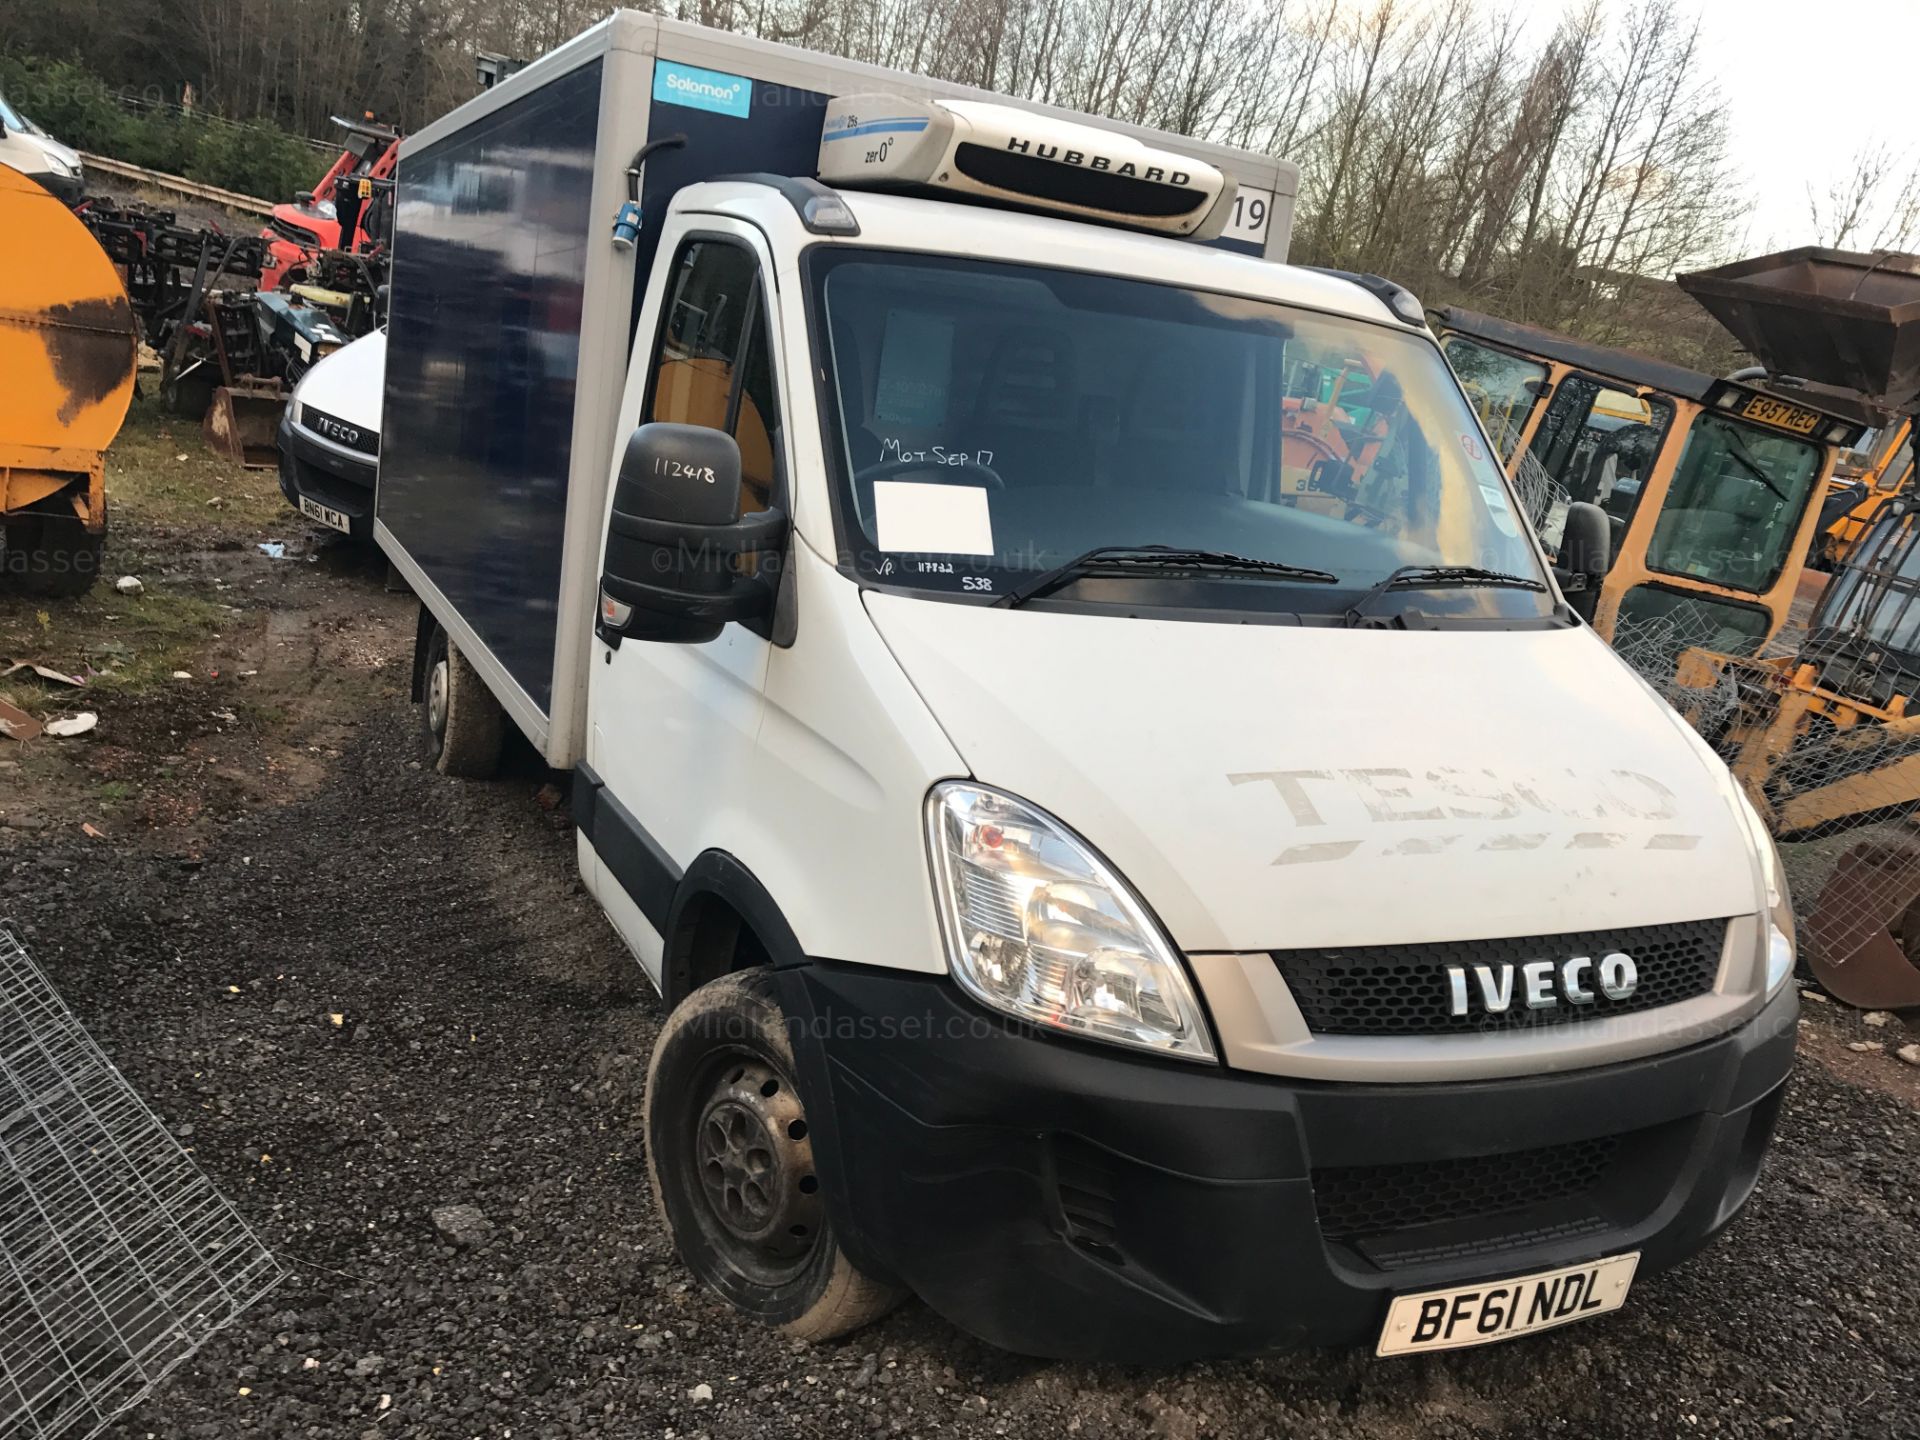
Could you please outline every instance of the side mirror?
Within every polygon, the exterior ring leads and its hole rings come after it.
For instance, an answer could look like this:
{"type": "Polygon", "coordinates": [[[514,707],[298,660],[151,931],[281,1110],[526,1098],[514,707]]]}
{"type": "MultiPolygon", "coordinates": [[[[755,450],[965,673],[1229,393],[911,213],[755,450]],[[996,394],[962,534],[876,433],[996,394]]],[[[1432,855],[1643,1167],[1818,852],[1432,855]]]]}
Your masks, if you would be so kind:
{"type": "Polygon", "coordinates": [[[606,542],[597,633],[616,649],[623,637],[674,643],[704,643],[718,636],[727,623],[771,615],[776,599],[774,555],[785,547],[788,518],[776,509],[740,516],[741,462],[737,444],[729,434],[704,427],[655,422],[639,426],[630,437],[619,468],[606,542]]]}
{"type": "Polygon", "coordinates": [[[1603,584],[1611,562],[1611,532],[1607,512],[1591,502],[1574,502],[1567,509],[1555,574],[1571,608],[1589,624],[1593,622],[1603,584]]]}

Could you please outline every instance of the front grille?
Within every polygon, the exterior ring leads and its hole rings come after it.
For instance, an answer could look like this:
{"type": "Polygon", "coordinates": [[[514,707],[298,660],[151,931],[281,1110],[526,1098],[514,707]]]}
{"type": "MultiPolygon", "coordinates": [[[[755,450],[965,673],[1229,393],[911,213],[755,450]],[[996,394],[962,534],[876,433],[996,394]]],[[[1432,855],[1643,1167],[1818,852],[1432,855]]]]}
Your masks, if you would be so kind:
{"type": "Polygon", "coordinates": [[[1519,939],[1272,952],[1310,1030],[1322,1034],[1356,1036],[1423,1035],[1484,1032],[1556,1024],[1654,1009],[1708,993],[1718,973],[1728,921],[1719,919],[1619,930],[1519,939]],[[1638,980],[1633,993],[1616,1001],[1595,990],[1593,1001],[1576,1005],[1565,1001],[1539,1009],[1527,1008],[1518,969],[1527,962],[1587,956],[1596,961],[1615,950],[1633,957],[1638,980]],[[1488,1014],[1471,979],[1475,965],[1514,966],[1514,992],[1508,1010],[1488,1014]],[[1448,966],[1465,967],[1471,984],[1469,1014],[1453,1015],[1448,966]]]}
{"type": "Polygon", "coordinates": [[[319,248],[319,235],[314,231],[285,219],[275,216],[268,220],[267,229],[277,238],[291,243],[302,248],[319,248]]]}
{"type": "Polygon", "coordinates": [[[1455,1220],[1480,1219],[1589,1193],[1598,1187],[1612,1165],[1622,1137],[1615,1135],[1502,1154],[1412,1163],[1320,1168],[1312,1172],[1312,1184],[1321,1231],[1328,1240],[1344,1240],[1379,1235],[1455,1220]]]}
{"type": "MultiPolygon", "coordinates": [[[[1463,1239],[1424,1242],[1417,1237],[1402,1239],[1386,1238],[1358,1246],[1366,1257],[1382,1270],[1406,1269],[1505,1254],[1534,1247],[1611,1233],[1612,1227],[1606,1219],[1574,1202],[1569,1202],[1570,1217],[1524,1224],[1528,1217],[1514,1217],[1524,1223],[1496,1227],[1463,1239]]],[[[1447,1233],[1459,1227],[1442,1226],[1447,1233]]]]}
{"type": "Polygon", "coordinates": [[[305,428],[337,444],[364,454],[377,457],[379,450],[379,434],[377,429],[347,421],[303,401],[301,409],[300,422],[305,428]]]}

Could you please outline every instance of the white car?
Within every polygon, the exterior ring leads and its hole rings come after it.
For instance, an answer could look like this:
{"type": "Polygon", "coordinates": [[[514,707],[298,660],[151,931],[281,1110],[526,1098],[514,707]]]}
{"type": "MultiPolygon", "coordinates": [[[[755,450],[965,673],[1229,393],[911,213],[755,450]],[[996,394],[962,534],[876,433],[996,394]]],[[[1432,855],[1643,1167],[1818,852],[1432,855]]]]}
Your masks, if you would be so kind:
{"type": "Polygon", "coordinates": [[[29,176],[70,206],[77,204],[82,197],[85,184],[84,167],[77,152],[55,140],[12,107],[4,97],[0,95],[0,163],[29,176]]]}
{"type": "Polygon", "coordinates": [[[375,330],[314,363],[294,388],[278,431],[281,488],[289,503],[310,519],[359,540],[371,539],[379,451],[386,336],[384,330],[375,330]]]}

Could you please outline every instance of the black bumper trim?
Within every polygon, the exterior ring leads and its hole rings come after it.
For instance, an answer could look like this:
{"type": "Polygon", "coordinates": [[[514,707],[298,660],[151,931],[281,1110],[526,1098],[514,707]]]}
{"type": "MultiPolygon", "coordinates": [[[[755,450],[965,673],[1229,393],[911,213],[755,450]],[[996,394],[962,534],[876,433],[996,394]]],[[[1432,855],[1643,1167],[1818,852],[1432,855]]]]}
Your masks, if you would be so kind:
{"type": "Polygon", "coordinates": [[[858,1265],[899,1279],[958,1326],[1002,1348],[1048,1357],[1153,1363],[1306,1344],[1354,1344],[1374,1337],[1391,1295],[1539,1270],[1638,1249],[1644,1274],[1686,1258],[1729,1221],[1750,1195],[1792,1058],[1798,999],[1791,986],[1748,1026],[1680,1051],[1602,1068],[1521,1079],[1422,1085],[1340,1085],[1279,1079],[1144,1058],[1027,1032],[984,1014],[944,979],[816,962],[779,972],[811,1114],[831,1113],[830,1131],[816,1127],[816,1156],[839,1238],[858,1265]],[[1420,1163],[1502,1153],[1603,1134],[1654,1136],[1576,1224],[1517,1218],[1514,1244],[1460,1243],[1411,1249],[1390,1265],[1320,1233],[1312,1179],[1316,1167],[1420,1163]]]}

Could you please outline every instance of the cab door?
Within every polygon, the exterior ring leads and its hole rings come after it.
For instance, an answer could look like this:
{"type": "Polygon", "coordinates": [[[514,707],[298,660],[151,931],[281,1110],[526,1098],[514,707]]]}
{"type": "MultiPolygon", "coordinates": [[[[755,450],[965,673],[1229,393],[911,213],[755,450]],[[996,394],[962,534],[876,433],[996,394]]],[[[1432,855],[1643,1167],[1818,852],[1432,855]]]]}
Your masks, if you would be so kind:
{"type": "Polygon", "coordinates": [[[1523,465],[1536,466],[1552,488],[1552,502],[1542,527],[1542,541],[1556,550],[1568,503],[1586,502],[1598,505],[1608,516],[1612,537],[1611,556],[1616,562],[1626,546],[1629,532],[1672,425],[1675,408],[1670,398],[1653,391],[1626,387],[1590,374],[1570,372],[1560,380],[1534,433],[1523,465]]]}
{"type": "MultiPolygon", "coordinates": [[[[743,801],[761,719],[771,645],[766,627],[734,623],[702,645],[597,637],[590,679],[587,766],[602,785],[594,800],[597,872],[588,876],[609,915],[658,984],[667,904],[683,867],[713,842],[717,826],[743,801]]],[[[785,460],[778,397],[778,307],[772,303],[772,267],[762,234],[749,224],[719,217],[690,214],[669,219],[639,324],[616,446],[640,423],[659,421],[716,428],[734,436],[742,460],[742,514],[784,502],[785,460]]]]}

